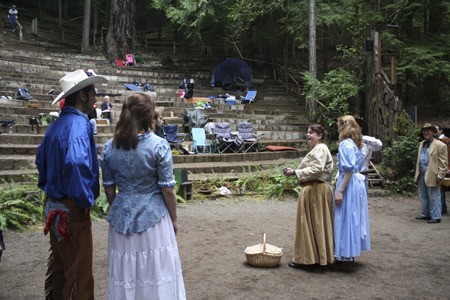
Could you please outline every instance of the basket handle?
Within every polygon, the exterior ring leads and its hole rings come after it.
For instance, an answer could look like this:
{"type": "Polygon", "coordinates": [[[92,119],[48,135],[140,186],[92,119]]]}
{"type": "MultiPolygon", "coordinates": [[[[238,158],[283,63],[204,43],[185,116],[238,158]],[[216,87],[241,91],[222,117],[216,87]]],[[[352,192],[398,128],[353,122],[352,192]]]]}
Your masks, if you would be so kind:
{"type": "Polygon", "coordinates": [[[266,233],[263,233],[263,244],[262,242],[263,246],[262,253],[265,253],[266,251],[266,233]]]}

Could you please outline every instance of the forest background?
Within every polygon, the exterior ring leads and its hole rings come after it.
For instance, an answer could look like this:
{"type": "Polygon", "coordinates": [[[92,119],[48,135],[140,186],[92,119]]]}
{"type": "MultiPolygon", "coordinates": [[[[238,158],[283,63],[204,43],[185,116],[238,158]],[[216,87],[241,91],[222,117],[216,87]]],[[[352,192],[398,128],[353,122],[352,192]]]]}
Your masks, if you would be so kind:
{"type": "Polygon", "coordinates": [[[115,59],[129,53],[140,53],[153,43],[165,43],[169,45],[188,45],[197,55],[240,56],[261,67],[271,77],[289,74],[286,81],[292,92],[301,93],[295,86],[303,86],[305,82],[303,73],[309,69],[308,51],[310,35],[310,14],[314,12],[316,25],[317,79],[322,80],[332,71],[339,72],[333,76],[355,84],[357,88],[349,104],[351,112],[364,116],[368,99],[363,98],[367,87],[367,52],[376,30],[381,35],[383,54],[388,59],[395,59],[396,80],[393,89],[405,106],[418,106],[418,111],[429,111],[430,107],[449,107],[449,84],[450,65],[448,61],[449,45],[449,0],[312,0],[308,1],[278,0],[257,0],[253,1],[237,0],[154,0],[42,0],[14,1],[22,10],[19,14],[31,15],[40,19],[40,22],[54,22],[61,28],[68,27],[82,36],[81,51],[86,52],[101,49],[109,59],[115,59]]]}

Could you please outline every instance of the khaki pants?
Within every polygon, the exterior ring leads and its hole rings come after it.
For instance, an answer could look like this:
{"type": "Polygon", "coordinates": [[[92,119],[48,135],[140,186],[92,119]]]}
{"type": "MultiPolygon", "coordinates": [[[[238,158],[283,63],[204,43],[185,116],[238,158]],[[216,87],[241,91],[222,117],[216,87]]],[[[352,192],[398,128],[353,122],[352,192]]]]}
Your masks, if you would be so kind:
{"type": "Polygon", "coordinates": [[[72,200],[68,199],[60,201],[69,209],[67,230],[71,239],[57,241],[55,234],[50,230],[50,239],[51,253],[48,262],[47,276],[45,286],[46,299],[62,299],[66,300],[71,299],[78,299],[83,300],[94,299],[94,282],[92,268],[93,245],[92,240],[92,226],[89,209],[82,209],[76,206],[72,200]]]}

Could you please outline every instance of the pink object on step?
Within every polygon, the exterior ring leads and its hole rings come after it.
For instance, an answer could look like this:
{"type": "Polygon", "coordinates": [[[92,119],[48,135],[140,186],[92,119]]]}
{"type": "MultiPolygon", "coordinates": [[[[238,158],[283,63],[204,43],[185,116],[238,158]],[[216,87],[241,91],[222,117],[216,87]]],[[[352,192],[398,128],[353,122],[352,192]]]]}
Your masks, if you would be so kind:
{"type": "Polygon", "coordinates": [[[125,61],[127,66],[134,66],[136,65],[135,58],[133,54],[126,54],[126,59],[125,61]]]}

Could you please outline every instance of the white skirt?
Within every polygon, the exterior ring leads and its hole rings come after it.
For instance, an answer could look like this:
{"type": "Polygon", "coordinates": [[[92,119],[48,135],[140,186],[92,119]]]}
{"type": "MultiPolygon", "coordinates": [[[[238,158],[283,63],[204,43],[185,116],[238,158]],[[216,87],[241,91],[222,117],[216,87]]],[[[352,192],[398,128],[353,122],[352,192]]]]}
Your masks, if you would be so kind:
{"type": "Polygon", "coordinates": [[[111,300],[115,299],[120,300],[128,299],[132,300],[149,299],[162,299],[166,300],[179,299],[186,299],[185,289],[184,284],[179,253],[172,223],[168,212],[159,222],[145,231],[137,234],[129,235],[125,235],[118,233],[109,226],[108,252],[109,270],[109,276],[108,295],[107,299],[111,300]]]}

